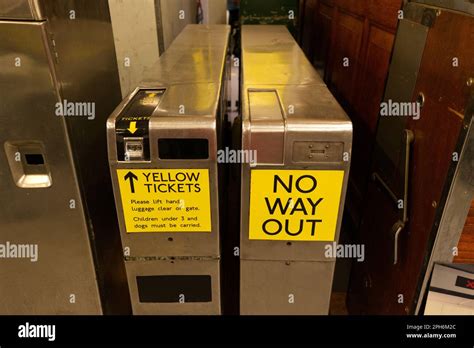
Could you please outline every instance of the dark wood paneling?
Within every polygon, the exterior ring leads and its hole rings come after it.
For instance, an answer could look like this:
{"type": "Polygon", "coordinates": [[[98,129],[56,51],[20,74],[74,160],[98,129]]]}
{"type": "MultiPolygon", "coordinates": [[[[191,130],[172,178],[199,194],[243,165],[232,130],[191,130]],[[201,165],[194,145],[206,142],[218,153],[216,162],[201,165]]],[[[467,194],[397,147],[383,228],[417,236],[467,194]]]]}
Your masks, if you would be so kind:
{"type": "Polygon", "coordinates": [[[371,22],[387,29],[388,31],[393,32],[396,30],[398,22],[398,12],[401,8],[401,1],[387,0],[369,0],[369,18],[371,22]]]}
{"type": "Polygon", "coordinates": [[[354,0],[335,0],[334,2],[336,6],[340,9],[362,17],[362,16],[366,16],[368,12],[368,1],[354,0]]]}
{"type": "Polygon", "coordinates": [[[356,82],[357,68],[360,64],[359,58],[359,54],[362,42],[364,26],[363,19],[346,12],[339,12],[335,20],[334,28],[335,32],[335,38],[332,46],[331,61],[330,86],[336,94],[348,104],[353,106],[356,92],[355,88],[356,82]],[[344,61],[348,57],[348,66],[344,66],[344,61]]]}
{"type": "Polygon", "coordinates": [[[328,56],[330,45],[332,22],[334,7],[328,5],[321,1],[318,6],[314,23],[315,30],[313,38],[314,38],[314,42],[313,63],[316,69],[323,71],[322,75],[324,75],[328,59],[328,56]]]}
{"type": "Polygon", "coordinates": [[[310,61],[313,61],[314,49],[315,46],[313,42],[316,29],[315,22],[314,20],[316,16],[317,12],[318,0],[305,0],[304,5],[303,26],[304,29],[302,33],[302,48],[304,52],[310,61]]]}
{"type": "Polygon", "coordinates": [[[389,198],[376,184],[371,183],[368,190],[366,211],[360,229],[361,241],[366,244],[367,264],[352,274],[351,289],[355,292],[349,296],[349,310],[358,313],[387,314],[400,314],[413,313],[417,286],[423,274],[423,265],[430,252],[427,245],[433,230],[436,212],[439,206],[443,190],[446,184],[448,170],[452,163],[452,157],[462,125],[463,117],[469,94],[469,88],[466,84],[467,78],[474,70],[474,47],[468,43],[474,41],[474,29],[472,18],[450,12],[444,11],[436,18],[435,25],[429,31],[412,100],[414,102],[421,91],[426,97],[420,120],[408,119],[406,126],[413,131],[415,138],[412,148],[409,182],[409,222],[400,235],[399,250],[399,264],[391,265],[393,245],[390,228],[397,219],[398,212],[389,198]],[[452,58],[457,57],[460,63],[459,67],[453,67],[452,58]],[[371,279],[371,286],[366,287],[364,277],[371,279]],[[403,304],[398,301],[399,295],[403,295],[403,304]]]}

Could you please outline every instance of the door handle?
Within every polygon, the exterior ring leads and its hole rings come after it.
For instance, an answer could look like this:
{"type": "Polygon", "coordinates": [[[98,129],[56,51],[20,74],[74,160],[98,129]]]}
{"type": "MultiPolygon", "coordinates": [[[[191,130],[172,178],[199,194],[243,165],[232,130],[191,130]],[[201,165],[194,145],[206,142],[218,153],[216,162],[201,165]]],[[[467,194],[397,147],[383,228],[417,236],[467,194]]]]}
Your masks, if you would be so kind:
{"type": "MultiPolygon", "coordinates": [[[[404,135],[404,159],[403,182],[403,208],[402,208],[399,220],[392,226],[391,233],[393,237],[393,264],[395,265],[398,263],[399,239],[400,234],[408,221],[408,205],[407,203],[408,199],[409,177],[409,167],[410,159],[411,145],[414,140],[414,133],[410,130],[405,130],[404,135]]],[[[389,186],[376,171],[372,175],[373,180],[379,183],[385,191],[398,207],[399,200],[397,196],[389,186]]]]}

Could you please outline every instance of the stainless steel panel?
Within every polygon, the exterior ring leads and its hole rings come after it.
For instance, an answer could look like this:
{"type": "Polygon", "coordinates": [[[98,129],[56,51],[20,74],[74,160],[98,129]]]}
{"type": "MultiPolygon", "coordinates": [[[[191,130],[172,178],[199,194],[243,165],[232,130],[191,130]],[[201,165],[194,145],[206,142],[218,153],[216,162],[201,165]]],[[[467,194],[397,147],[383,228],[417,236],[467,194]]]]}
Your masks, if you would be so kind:
{"type": "Polygon", "coordinates": [[[123,101],[108,120],[109,153],[112,181],[117,184],[117,168],[150,168],[209,169],[210,183],[212,233],[127,233],[123,219],[121,198],[117,188],[115,193],[123,246],[130,248],[131,256],[219,256],[219,227],[217,173],[217,157],[218,139],[216,131],[221,115],[217,115],[227,47],[228,27],[221,25],[208,26],[196,25],[188,25],[163,55],[153,69],[148,72],[149,76],[138,88],[167,88],[163,99],[153,113],[149,123],[150,151],[150,162],[118,162],[115,133],[115,119],[131,99],[134,93],[123,101]],[[163,160],[159,158],[157,144],[159,138],[200,138],[209,140],[209,158],[201,160],[163,160]],[[181,105],[185,105],[185,115],[178,112],[181,105]],[[172,243],[168,240],[170,236],[174,236],[172,243]]]}
{"type": "Polygon", "coordinates": [[[294,39],[285,27],[280,25],[265,25],[263,29],[259,29],[260,25],[245,25],[243,31],[243,35],[245,35],[245,42],[242,47],[245,51],[242,57],[242,82],[248,85],[272,84],[289,85],[314,84],[323,85],[325,84],[307,59],[294,39]]]}
{"type": "Polygon", "coordinates": [[[42,0],[2,0],[0,3],[0,19],[15,19],[36,20],[40,20],[45,18],[42,8],[42,0]]]}
{"type": "MultiPolygon", "coordinates": [[[[242,149],[257,150],[257,163],[255,167],[251,167],[247,162],[242,165],[242,189],[241,252],[241,257],[245,259],[273,260],[277,258],[296,260],[328,260],[324,255],[325,242],[313,242],[309,243],[297,242],[288,245],[286,241],[276,241],[248,240],[248,228],[250,181],[250,173],[253,168],[278,169],[301,169],[344,170],[344,180],[339,209],[341,213],[338,219],[336,234],[336,242],[338,239],[344,205],[350,161],[343,161],[343,157],[338,161],[327,158],[319,162],[301,162],[298,157],[293,157],[293,145],[300,142],[338,142],[343,143],[343,150],[350,158],[352,143],[352,125],[345,113],[326,87],[318,84],[314,86],[308,85],[269,85],[259,86],[259,88],[273,88],[278,93],[284,115],[285,125],[285,142],[284,147],[281,151],[284,156],[284,162],[278,166],[262,162],[260,158],[260,148],[256,147],[252,132],[252,124],[249,113],[250,107],[248,103],[248,98],[244,97],[242,106],[243,122],[242,149]],[[290,105],[294,105],[294,113],[289,115],[287,111],[290,105]]],[[[244,84],[244,88],[255,89],[254,85],[248,87],[244,84]]],[[[262,143],[263,148],[268,144],[262,143]]]]}
{"type": "Polygon", "coordinates": [[[244,315],[328,315],[329,303],[332,286],[332,277],[334,270],[335,262],[264,261],[241,260],[241,308],[240,313],[244,315]]]}
{"type": "MultiPolygon", "coordinates": [[[[221,310],[220,301],[220,285],[219,260],[205,259],[200,260],[192,259],[175,259],[173,260],[135,260],[126,262],[126,267],[130,289],[130,293],[134,314],[145,314],[150,315],[154,314],[165,315],[220,314],[221,310]],[[140,303],[139,298],[136,276],[156,276],[171,275],[175,276],[184,275],[209,275],[211,279],[212,300],[209,302],[190,302],[178,303],[140,303]]],[[[183,294],[185,299],[187,294],[183,294]]]]}
{"type": "Polygon", "coordinates": [[[227,51],[228,38],[222,33],[231,33],[226,25],[207,25],[189,24],[183,30],[174,40],[171,46],[166,49],[166,53],[160,56],[159,63],[155,65],[145,72],[144,84],[151,83],[155,84],[158,82],[170,85],[181,83],[218,83],[222,77],[223,69],[223,64],[220,64],[223,52],[227,51]]]}
{"type": "Polygon", "coordinates": [[[219,192],[217,151],[220,147],[221,126],[224,116],[222,106],[222,102],[225,79],[225,66],[229,32],[229,27],[224,25],[188,25],[160,58],[153,68],[146,73],[147,78],[118,106],[108,120],[107,129],[109,160],[123,247],[131,252],[127,255],[127,271],[134,313],[167,313],[179,314],[192,313],[197,314],[220,313],[220,295],[218,285],[214,287],[212,304],[186,304],[186,305],[138,303],[137,293],[134,275],[144,266],[149,274],[181,272],[178,265],[183,265],[182,271],[196,272],[209,270],[213,275],[213,284],[218,281],[220,251],[219,228],[219,192]],[[123,204],[118,183],[117,169],[209,169],[209,175],[211,226],[211,232],[194,232],[190,233],[169,231],[161,232],[127,232],[123,210],[123,204]],[[149,117],[147,135],[150,147],[149,160],[139,161],[130,161],[122,160],[117,151],[117,122],[139,90],[161,89],[165,91],[149,117]],[[160,159],[158,141],[165,138],[182,139],[206,139],[208,143],[208,157],[203,159],[160,159]],[[142,258],[153,259],[158,258],[166,261],[142,263],[142,258]],[[196,257],[207,261],[186,261],[196,257]]]}
{"type": "Polygon", "coordinates": [[[8,314],[101,314],[100,302],[86,219],[64,119],[55,115],[55,104],[60,100],[56,72],[52,64],[51,49],[45,23],[0,21],[0,64],[2,68],[0,75],[0,89],[3,97],[0,106],[0,141],[2,148],[0,155],[0,207],[0,235],[2,242],[38,245],[38,262],[14,258],[0,260],[0,277],[2,281],[0,288],[0,313],[8,314]],[[49,168],[52,184],[49,188],[21,188],[16,185],[12,175],[7,157],[11,152],[3,151],[5,144],[14,144],[20,149],[33,141],[44,149],[44,158],[49,168]],[[21,58],[21,67],[15,67],[15,57],[21,58]],[[71,294],[75,295],[76,303],[70,303],[71,294]],[[75,200],[75,209],[70,208],[71,199],[75,200]]]}
{"type": "Polygon", "coordinates": [[[251,140],[250,140],[252,148],[258,151],[258,159],[261,163],[282,164],[284,157],[284,136],[285,128],[283,115],[280,102],[277,91],[253,89],[248,91],[249,109],[249,116],[251,120],[251,140]]]}
{"type": "MultiPolygon", "coordinates": [[[[305,57],[284,26],[242,26],[242,150],[256,150],[257,163],[243,163],[241,173],[241,225],[240,246],[241,284],[240,302],[242,314],[327,314],[335,262],[334,258],[326,254],[326,246],[338,241],[348,179],[352,141],[352,123],[305,57]],[[254,170],[337,170],[343,172],[341,192],[337,205],[338,211],[334,224],[334,239],[329,241],[305,240],[264,240],[250,239],[250,215],[255,209],[250,206],[250,181],[254,170]],[[262,101],[254,91],[272,91],[272,97],[262,101]],[[261,136],[277,132],[281,134],[271,141],[261,136]],[[275,152],[272,156],[259,156],[271,150],[275,152]],[[276,105],[260,106],[271,101],[276,105]],[[258,118],[252,115],[256,107],[258,118]],[[295,296],[293,304],[289,295],[295,296]]],[[[339,195],[339,187],[329,189],[339,195]]],[[[255,193],[264,195],[257,186],[255,193]]]]}
{"type": "Polygon", "coordinates": [[[108,165],[106,130],[106,119],[121,100],[120,85],[112,30],[108,5],[108,0],[98,0],[91,2],[87,0],[48,0],[41,3],[45,14],[52,44],[52,59],[59,82],[61,98],[70,102],[93,103],[95,114],[93,118],[83,117],[64,117],[66,122],[82,196],[85,203],[96,259],[96,265],[99,270],[99,281],[105,313],[118,314],[130,313],[130,304],[126,302],[128,291],[124,285],[126,276],[122,256],[122,251],[111,182],[108,165]],[[75,11],[76,19],[70,20],[71,10],[75,11]]]}
{"type": "MultiPolygon", "coordinates": [[[[423,25],[408,19],[404,19],[400,21],[394,45],[393,55],[390,66],[384,99],[385,103],[392,99],[393,102],[402,103],[412,102],[412,98],[424,49],[429,27],[423,25]]],[[[384,178],[392,174],[399,162],[400,149],[404,147],[404,136],[407,117],[403,116],[381,116],[379,119],[375,150],[374,155],[378,163],[378,170],[384,178]]],[[[395,188],[400,197],[402,196],[403,190],[402,182],[395,188]]],[[[401,178],[403,173],[399,173],[401,178]]]]}

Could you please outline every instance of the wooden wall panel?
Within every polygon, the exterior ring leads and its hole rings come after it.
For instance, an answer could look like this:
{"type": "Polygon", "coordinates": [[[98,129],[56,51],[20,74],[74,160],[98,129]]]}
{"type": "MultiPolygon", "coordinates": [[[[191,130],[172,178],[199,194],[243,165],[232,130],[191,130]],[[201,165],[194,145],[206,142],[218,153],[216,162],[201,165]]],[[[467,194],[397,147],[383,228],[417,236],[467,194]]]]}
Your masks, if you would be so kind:
{"type": "Polygon", "coordinates": [[[304,6],[303,25],[304,29],[301,34],[302,38],[302,42],[301,45],[304,52],[310,61],[313,61],[314,47],[315,47],[313,43],[314,36],[317,29],[314,20],[317,14],[317,10],[318,0],[307,0],[304,2],[304,6]]]}
{"type": "Polygon", "coordinates": [[[324,75],[328,59],[328,55],[330,46],[331,31],[334,7],[331,6],[323,2],[320,2],[316,12],[315,23],[314,41],[313,62],[314,65],[317,70],[322,70],[322,75],[324,75]]]}
{"type": "Polygon", "coordinates": [[[362,42],[364,23],[361,19],[345,12],[339,12],[334,25],[335,31],[335,40],[332,47],[331,58],[330,86],[337,95],[350,105],[354,105],[357,69],[359,63],[359,54],[362,42]],[[344,60],[348,57],[348,66],[344,66],[344,60]]]}
{"type": "Polygon", "coordinates": [[[369,0],[369,18],[372,23],[377,24],[383,27],[392,32],[396,30],[398,22],[398,12],[401,8],[401,1],[387,0],[369,0]]]}
{"type": "Polygon", "coordinates": [[[359,16],[366,16],[367,14],[368,1],[354,0],[335,0],[335,4],[338,8],[359,16]]]}

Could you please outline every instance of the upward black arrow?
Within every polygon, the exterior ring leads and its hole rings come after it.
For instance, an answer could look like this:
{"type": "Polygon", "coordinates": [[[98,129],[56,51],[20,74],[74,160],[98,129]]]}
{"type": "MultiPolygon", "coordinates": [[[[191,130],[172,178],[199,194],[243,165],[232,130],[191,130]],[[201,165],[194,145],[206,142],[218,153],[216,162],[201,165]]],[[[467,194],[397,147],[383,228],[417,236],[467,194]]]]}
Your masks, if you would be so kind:
{"type": "Polygon", "coordinates": [[[131,193],[135,193],[134,186],[134,180],[138,180],[138,177],[130,171],[124,176],[125,181],[126,180],[128,180],[130,181],[130,185],[131,193]]]}

